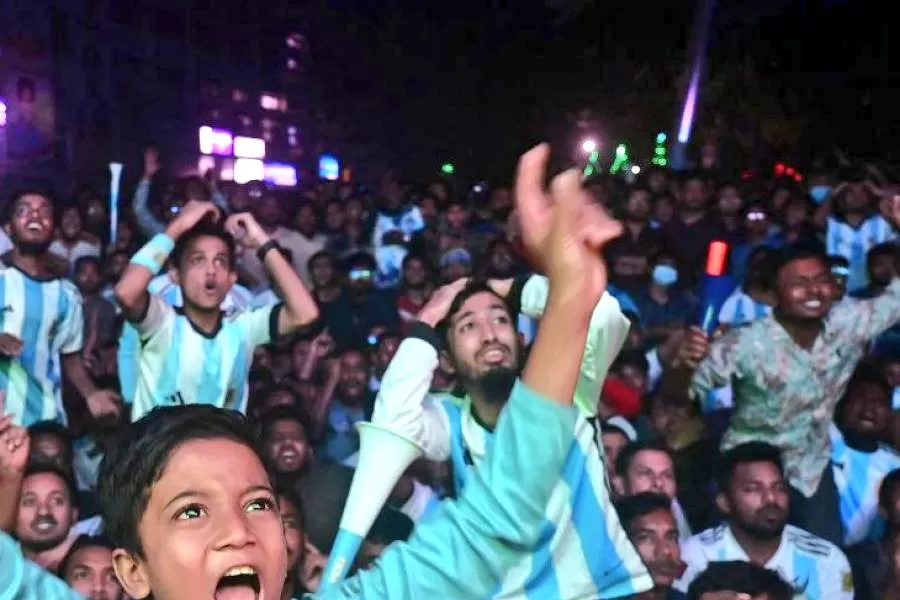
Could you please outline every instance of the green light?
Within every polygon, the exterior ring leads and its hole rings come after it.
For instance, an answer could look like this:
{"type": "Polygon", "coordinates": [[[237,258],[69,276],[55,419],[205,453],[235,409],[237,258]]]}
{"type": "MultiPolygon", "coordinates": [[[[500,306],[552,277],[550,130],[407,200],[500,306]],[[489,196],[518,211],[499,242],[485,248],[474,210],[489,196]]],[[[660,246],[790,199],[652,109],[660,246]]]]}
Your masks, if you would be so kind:
{"type": "Polygon", "coordinates": [[[656,143],[659,144],[664,144],[666,141],[667,137],[665,133],[661,132],[657,135],[656,139],[656,143]]]}
{"type": "Polygon", "coordinates": [[[665,154],[665,148],[661,147],[656,147],[654,152],[655,152],[656,155],[661,156],[665,154]]]}
{"type": "Polygon", "coordinates": [[[446,162],[448,163],[444,163],[441,167],[441,171],[445,174],[450,175],[454,173],[455,171],[455,167],[452,163],[446,162]]]}
{"type": "Polygon", "coordinates": [[[616,151],[617,156],[622,156],[626,155],[627,151],[625,144],[621,144],[617,146],[616,151]]]}
{"type": "Polygon", "coordinates": [[[663,158],[662,157],[659,161],[659,165],[662,166],[666,166],[667,164],[667,159],[663,158]]]}
{"type": "Polygon", "coordinates": [[[589,157],[588,162],[593,164],[594,163],[598,162],[600,155],[599,151],[595,151],[591,153],[589,157]]]}

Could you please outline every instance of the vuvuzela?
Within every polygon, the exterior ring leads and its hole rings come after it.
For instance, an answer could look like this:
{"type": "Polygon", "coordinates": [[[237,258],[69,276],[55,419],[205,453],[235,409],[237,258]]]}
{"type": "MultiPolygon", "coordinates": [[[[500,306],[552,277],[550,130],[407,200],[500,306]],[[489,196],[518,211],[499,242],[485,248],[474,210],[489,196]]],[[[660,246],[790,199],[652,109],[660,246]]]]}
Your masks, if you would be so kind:
{"type": "Polygon", "coordinates": [[[366,422],[357,424],[360,440],[359,458],[334,544],[319,589],[324,589],[342,580],[351,568],[361,545],[394,487],[411,463],[424,454],[424,450],[416,443],[401,434],[373,423],[366,422]]]}

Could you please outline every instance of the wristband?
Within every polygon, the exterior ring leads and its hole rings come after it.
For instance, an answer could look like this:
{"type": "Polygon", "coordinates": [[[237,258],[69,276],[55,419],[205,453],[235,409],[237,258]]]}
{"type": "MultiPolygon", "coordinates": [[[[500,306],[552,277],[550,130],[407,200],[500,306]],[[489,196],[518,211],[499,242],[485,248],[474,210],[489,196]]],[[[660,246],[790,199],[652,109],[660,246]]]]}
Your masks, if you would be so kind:
{"type": "Polygon", "coordinates": [[[264,263],[265,257],[271,250],[276,249],[280,251],[280,246],[277,241],[273,239],[270,239],[257,249],[257,257],[261,263],[264,263]]]}
{"type": "Polygon", "coordinates": [[[131,258],[130,263],[144,267],[150,271],[154,276],[161,270],[170,253],[174,250],[175,242],[166,234],[161,233],[156,235],[148,242],[131,258]]]}

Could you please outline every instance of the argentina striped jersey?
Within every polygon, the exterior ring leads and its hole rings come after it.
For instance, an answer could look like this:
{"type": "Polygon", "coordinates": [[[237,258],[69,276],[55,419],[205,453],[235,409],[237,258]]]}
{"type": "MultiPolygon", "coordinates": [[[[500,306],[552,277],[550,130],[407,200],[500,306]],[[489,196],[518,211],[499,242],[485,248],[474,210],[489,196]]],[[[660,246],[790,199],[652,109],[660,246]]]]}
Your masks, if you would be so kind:
{"type": "Polygon", "coordinates": [[[217,330],[210,334],[199,331],[181,311],[168,305],[158,296],[150,295],[146,314],[140,322],[135,324],[142,344],[139,361],[137,386],[132,409],[132,419],[137,420],[156,406],[201,403],[246,412],[247,404],[247,381],[255,347],[269,342],[277,332],[277,319],[281,304],[222,316],[217,330]]]}
{"type": "Polygon", "coordinates": [[[831,424],[831,445],[833,474],[839,497],[840,512],[844,530],[844,544],[848,546],[873,537],[882,529],[883,524],[879,513],[878,498],[880,484],[884,477],[893,470],[900,468],[900,455],[885,446],[881,446],[873,452],[864,452],[850,447],[836,426],[831,424]]]}
{"type": "MultiPolygon", "coordinates": [[[[133,403],[137,386],[140,345],[139,334],[132,324],[125,322],[123,326],[117,350],[118,372],[122,397],[129,403],[133,403]]],[[[169,306],[178,307],[183,305],[182,289],[167,273],[154,278],[148,286],[148,292],[159,297],[169,306]]],[[[253,303],[253,294],[243,286],[234,284],[224,298],[220,308],[227,314],[237,311],[249,309],[253,303]]]]}
{"type": "Polygon", "coordinates": [[[772,307],[762,303],[757,302],[743,291],[739,286],[732,293],[723,303],[718,316],[719,322],[733,326],[739,326],[769,315],[772,311],[772,307]]]}
{"type": "MultiPolygon", "coordinates": [[[[795,589],[795,598],[807,600],[852,600],[854,596],[853,580],[848,560],[842,551],[835,545],[806,531],[791,525],[786,525],[781,537],[781,542],[776,552],[764,566],[768,569],[774,571],[795,589]]],[[[735,561],[751,562],[749,557],[737,541],[727,525],[720,525],[695,535],[682,544],[681,558],[688,566],[682,578],[677,581],[674,587],[684,593],[692,581],[705,570],[710,562],[735,561]]]]}
{"type": "Polygon", "coordinates": [[[847,289],[851,291],[867,285],[866,256],[869,250],[876,245],[894,238],[895,234],[892,226],[883,216],[875,214],[866,219],[858,228],[854,228],[845,221],[831,217],[827,218],[826,235],[826,248],[827,254],[841,256],[847,259],[851,265],[847,283],[847,289]]]}
{"type": "Polygon", "coordinates": [[[69,280],[58,278],[42,280],[32,278],[17,268],[10,266],[0,270],[0,332],[11,335],[22,341],[21,354],[15,358],[0,357],[0,389],[5,391],[6,412],[13,415],[16,423],[27,426],[42,420],[54,420],[65,423],[66,417],[62,403],[62,385],[63,379],[61,356],[81,351],[83,344],[83,324],[82,299],[76,287],[69,280]]]}
{"type": "MultiPolygon", "coordinates": [[[[575,398],[579,412],[566,462],[547,505],[540,539],[534,548],[525,549],[514,567],[506,572],[490,598],[525,600],[580,600],[621,597],[652,589],[653,581],[622,527],[611,502],[601,448],[590,418],[593,414],[605,374],[627,335],[628,325],[615,299],[606,293],[592,316],[575,398]]],[[[465,488],[472,474],[490,453],[495,435],[479,424],[472,414],[470,401],[441,394],[427,394],[438,358],[433,331],[418,323],[409,337],[403,341],[383,377],[373,418],[376,423],[413,433],[431,460],[451,460],[454,467],[454,486],[458,492],[465,488]]],[[[532,276],[521,291],[522,312],[534,318],[540,318],[548,292],[546,277],[532,276]]]]}

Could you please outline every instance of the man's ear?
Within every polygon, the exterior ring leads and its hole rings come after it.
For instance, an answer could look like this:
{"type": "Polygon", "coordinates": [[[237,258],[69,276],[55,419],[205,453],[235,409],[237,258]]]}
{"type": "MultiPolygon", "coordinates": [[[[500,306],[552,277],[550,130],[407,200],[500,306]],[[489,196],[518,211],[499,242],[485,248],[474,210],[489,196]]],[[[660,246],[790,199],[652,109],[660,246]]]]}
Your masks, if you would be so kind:
{"type": "Polygon", "coordinates": [[[612,482],[614,490],[619,497],[625,496],[625,489],[624,480],[622,476],[616,474],[612,476],[612,482]]]}
{"type": "Polygon", "coordinates": [[[444,373],[456,375],[456,369],[453,361],[449,354],[446,350],[442,350],[439,354],[439,367],[444,373]]]}
{"type": "Polygon", "coordinates": [[[122,548],[117,548],[112,552],[113,565],[116,576],[128,597],[139,599],[147,599],[151,594],[151,589],[147,572],[144,563],[122,548]]]}
{"type": "Polygon", "coordinates": [[[181,283],[178,270],[173,266],[168,269],[168,275],[176,285],[181,286],[181,283]]]}
{"type": "Polygon", "coordinates": [[[715,500],[716,506],[720,513],[726,516],[730,514],[730,504],[725,494],[720,491],[716,494],[715,500]]]}

